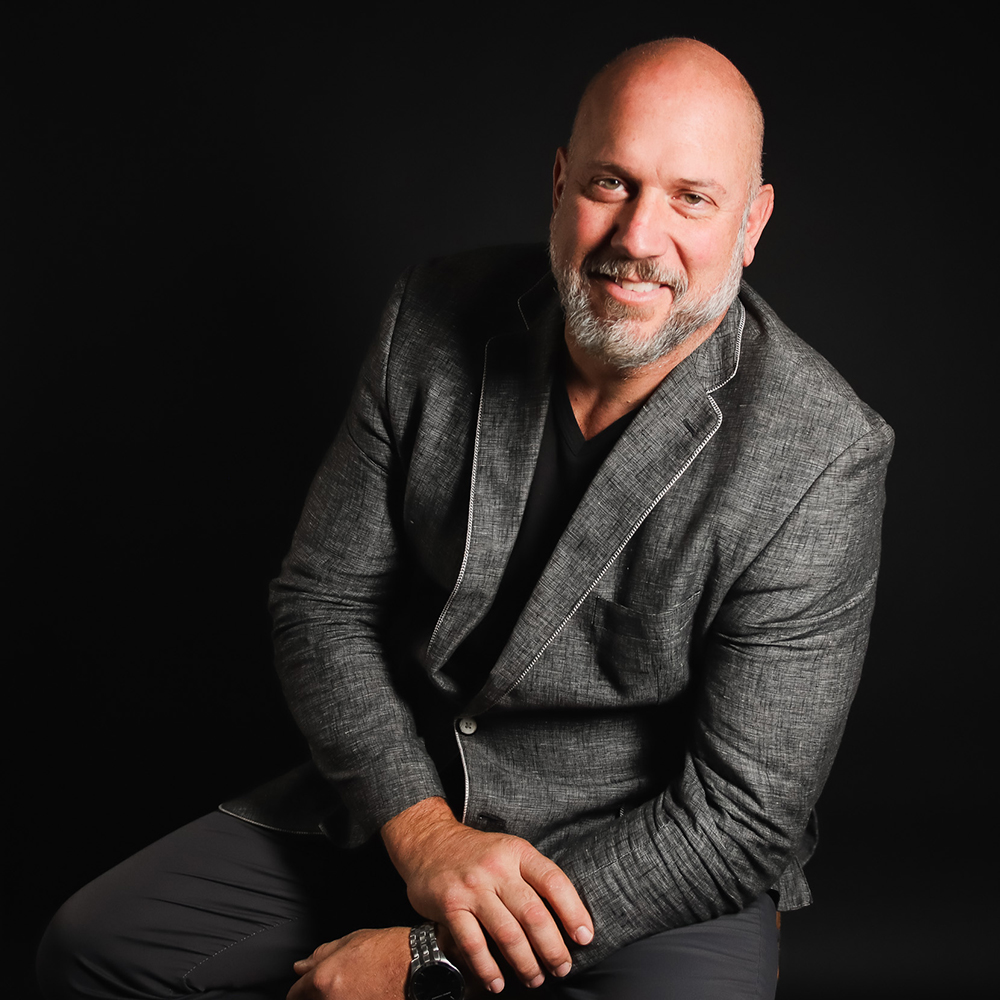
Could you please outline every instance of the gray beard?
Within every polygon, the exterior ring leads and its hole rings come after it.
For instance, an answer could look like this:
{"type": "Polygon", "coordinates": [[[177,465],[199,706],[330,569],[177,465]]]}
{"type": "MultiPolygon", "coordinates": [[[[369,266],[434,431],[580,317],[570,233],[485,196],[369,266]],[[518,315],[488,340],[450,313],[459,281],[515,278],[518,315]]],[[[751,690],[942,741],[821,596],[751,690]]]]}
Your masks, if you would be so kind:
{"type": "Polygon", "coordinates": [[[704,300],[688,299],[688,284],[684,274],[670,269],[659,268],[651,261],[617,256],[607,250],[594,252],[585,258],[579,271],[563,265],[557,260],[550,238],[549,256],[566,320],[567,335],[587,354],[622,371],[649,365],[661,359],[699,329],[725,313],[737,295],[741,278],[745,231],[745,225],[734,247],[729,270],[715,292],[704,300]],[[588,293],[587,273],[597,269],[616,278],[631,276],[638,281],[653,281],[671,286],[674,298],[673,306],[667,320],[653,335],[643,338],[637,327],[642,320],[641,309],[611,300],[606,303],[606,317],[596,315],[588,293]]]}

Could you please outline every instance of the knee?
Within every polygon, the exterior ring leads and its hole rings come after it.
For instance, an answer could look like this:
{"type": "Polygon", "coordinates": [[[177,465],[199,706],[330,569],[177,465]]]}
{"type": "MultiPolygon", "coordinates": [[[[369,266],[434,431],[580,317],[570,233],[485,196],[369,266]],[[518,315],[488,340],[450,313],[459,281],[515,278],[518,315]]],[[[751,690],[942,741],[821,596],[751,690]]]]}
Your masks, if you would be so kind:
{"type": "Polygon", "coordinates": [[[81,997],[122,998],[132,995],[123,989],[115,972],[116,944],[121,938],[109,924],[108,909],[93,890],[93,884],[71,897],[53,917],[41,940],[36,957],[36,976],[44,1000],[77,1000],[81,997]]]}
{"type": "Polygon", "coordinates": [[[74,995],[70,984],[71,970],[75,963],[74,956],[79,955],[76,930],[79,926],[72,913],[71,900],[58,911],[49,924],[41,940],[36,956],[36,976],[43,996],[48,1000],[59,1000],[74,995]]]}

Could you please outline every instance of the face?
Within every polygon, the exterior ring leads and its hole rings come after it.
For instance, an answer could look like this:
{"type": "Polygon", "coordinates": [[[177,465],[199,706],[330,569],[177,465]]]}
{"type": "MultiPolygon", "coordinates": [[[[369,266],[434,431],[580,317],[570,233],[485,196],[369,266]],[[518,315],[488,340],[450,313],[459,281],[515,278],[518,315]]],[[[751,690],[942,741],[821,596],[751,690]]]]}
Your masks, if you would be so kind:
{"type": "Polygon", "coordinates": [[[567,335],[582,349],[619,369],[637,368],[659,360],[698,331],[717,326],[737,293],[742,267],[751,261],[756,243],[770,213],[771,193],[769,185],[751,199],[745,101],[728,91],[714,92],[702,75],[660,69],[640,72],[591,96],[577,124],[569,152],[559,150],[554,173],[554,212],[550,231],[552,263],[567,319],[567,335]]]}

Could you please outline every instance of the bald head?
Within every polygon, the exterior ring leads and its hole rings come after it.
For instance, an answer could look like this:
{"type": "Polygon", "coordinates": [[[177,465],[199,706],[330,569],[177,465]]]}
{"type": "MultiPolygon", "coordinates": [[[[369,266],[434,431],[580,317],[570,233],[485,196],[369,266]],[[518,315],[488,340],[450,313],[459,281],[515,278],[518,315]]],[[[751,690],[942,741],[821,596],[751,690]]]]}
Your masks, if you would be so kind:
{"type": "Polygon", "coordinates": [[[580,101],[567,151],[572,156],[582,134],[622,117],[629,104],[680,96],[703,107],[705,116],[718,126],[729,128],[746,166],[748,199],[754,197],[762,182],[764,118],[756,95],[739,70],[723,54],[703,43],[689,38],[667,38],[646,43],[627,50],[602,69],[588,84],[580,101]]]}

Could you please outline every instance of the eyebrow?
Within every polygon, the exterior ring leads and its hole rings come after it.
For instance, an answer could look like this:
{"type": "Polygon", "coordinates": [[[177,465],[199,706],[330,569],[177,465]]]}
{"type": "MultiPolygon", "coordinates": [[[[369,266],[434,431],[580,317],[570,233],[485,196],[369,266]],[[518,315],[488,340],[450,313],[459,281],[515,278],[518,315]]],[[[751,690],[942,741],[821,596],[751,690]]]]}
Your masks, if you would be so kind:
{"type": "Polygon", "coordinates": [[[725,195],[726,191],[724,186],[718,182],[713,180],[701,179],[679,178],[676,182],[684,187],[698,188],[717,191],[725,195]]]}

